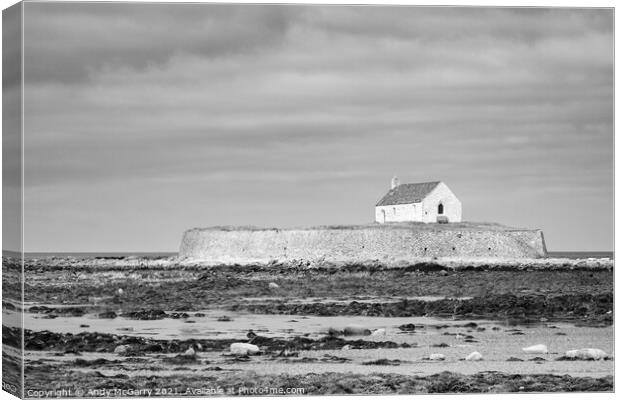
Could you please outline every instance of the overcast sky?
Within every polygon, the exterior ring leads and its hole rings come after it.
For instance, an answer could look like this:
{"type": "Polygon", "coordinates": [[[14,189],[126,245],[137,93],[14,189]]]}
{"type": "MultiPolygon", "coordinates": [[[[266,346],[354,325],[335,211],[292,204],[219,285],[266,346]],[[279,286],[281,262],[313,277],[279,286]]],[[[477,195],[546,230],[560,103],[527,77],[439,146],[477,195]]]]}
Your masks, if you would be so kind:
{"type": "Polygon", "coordinates": [[[176,251],[184,230],[196,226],[245,225],[287,227],[330,224],[358,224],[374,221],[374,204],[384,195],[395,173],[403,183],[442,179],[462,200],[464,219],[543,229],[549,250],[610,250],[613,246],[612,10],[597,9],[539,9],[149,4],[79,4],[25,3],[25,209],[25,251],[176,251]]]}

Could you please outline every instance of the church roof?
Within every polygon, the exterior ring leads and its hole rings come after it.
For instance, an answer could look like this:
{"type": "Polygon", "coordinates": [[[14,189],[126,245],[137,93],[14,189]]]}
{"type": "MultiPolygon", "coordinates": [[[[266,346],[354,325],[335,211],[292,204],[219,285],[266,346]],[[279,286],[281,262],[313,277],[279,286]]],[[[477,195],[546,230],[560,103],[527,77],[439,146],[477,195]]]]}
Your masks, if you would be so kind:
{"type": "Polygon", "coordinates": [[[377,206],[383,206],[403,204],[419,203],[441,182],[436,181],[434,182],[429,182],[405,184],[401,184],[390,190],[377,204],[377,206]]]}

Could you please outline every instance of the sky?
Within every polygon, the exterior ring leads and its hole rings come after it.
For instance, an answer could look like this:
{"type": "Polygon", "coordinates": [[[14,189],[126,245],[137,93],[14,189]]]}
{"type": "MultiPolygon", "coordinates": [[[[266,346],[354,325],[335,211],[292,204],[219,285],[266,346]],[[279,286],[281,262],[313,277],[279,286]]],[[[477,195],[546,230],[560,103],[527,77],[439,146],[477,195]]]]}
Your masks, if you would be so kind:
{"type": "MultiPolygon", "coordinates": [[[[611,9],[476,8],[384,6],[160,4],[94,4],[25,3],[24,170],[25,250],[35,252],[60,251],[177,251],[185,229],[221,225],[244,225],[288,227],[373,222],[375,203],[386,193],[395,174],[403,183],[443,180],[462,201],[464,220],[492,222],[543,230],[549,251],[583,251],[613,249],[613,22],[611,9]]],[[[4,94],[19,93],[19,82],[4,81],[4,94]]]]}

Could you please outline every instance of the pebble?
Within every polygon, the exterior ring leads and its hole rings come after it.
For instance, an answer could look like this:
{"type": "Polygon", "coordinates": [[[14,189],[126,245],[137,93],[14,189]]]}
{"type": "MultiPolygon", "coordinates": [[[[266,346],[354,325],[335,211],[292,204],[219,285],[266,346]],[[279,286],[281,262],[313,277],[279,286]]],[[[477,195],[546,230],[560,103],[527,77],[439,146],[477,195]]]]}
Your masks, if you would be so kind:
{"type": "Polygon", "coordinates": [[[465,358],[466,361],[479,361],[483,359],[482,355],[479,352],[475,351],[474,351],[465,358]]]}
{"type": "Polygon", "coordinates": [[[538,344],[536,345],[531,346],[523,348],[522,347],[523,352],[527,353],[528,354],[548,354],[548,349],[546,345],[542,344],[538,344]]]}
{"type": "Polygon", "coordinates": [[[430,360],[445,360],[445,355],[440,353],[432,353],[434,354],[430,354],[429,357],[430,360]]]}
{"type": "Polygon", "coordinates": [[[603,350],[594,348],[583,348],[585,349],[570,350],[565,353],[565,357],[573,359],[588,360],[599,360],[608,356],[603,350]]]}
{"type": "Polygon", "coordinates": [[[130,350],[130,346],[126,345],[119,345],[114,349],[114,353],[117,354],[122,354],[126,353],[130,350]]]}
{"type": "Polygon", "coordinates": [[[235,342],[237,343],[232,343],[230,346],[230,351],[232,354],[239,355],[250,355],[258,353],[260,350],[258,346],[247,343],[235,342]]]}

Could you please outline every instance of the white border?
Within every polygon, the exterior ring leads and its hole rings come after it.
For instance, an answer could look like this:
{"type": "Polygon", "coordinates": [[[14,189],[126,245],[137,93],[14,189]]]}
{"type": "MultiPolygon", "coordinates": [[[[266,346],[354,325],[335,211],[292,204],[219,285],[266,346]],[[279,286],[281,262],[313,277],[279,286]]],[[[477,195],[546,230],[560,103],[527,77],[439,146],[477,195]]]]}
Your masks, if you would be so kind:
{"type": "MultiPolygon", "coordinates": [[[[507,0],[502,2],[487,0],[468,1],[460,0],[443,1],[439,0],[413,1],[383,1],[379,0],[371,1],[363,1],[341,0],[337,1],[317,0],[311,2],[296,0],[285,1],[279,0],[264,1],[256,0],[246,0],[238,2],[228,0],[216,1],[152,1],[136,0],[135,3],[223,3],[282,4],[316,4],[365,5],[406,5],[429,6],[468,6],[491,7],[595,7],[614,8],[614,150],[614,251],[617,246],[615,231],[619,221],[615,210],[619,200],[616,194],[616,169],[615,156],[619,149],[618,141],[615,140],[615,123],[617,110],[615,100],[615,94],[618,89],[618,84],[615,79],[615,69],[617,64],[615,58],[618,33],[615,29],[615,1],[607,0],[574,1],[559,0],[521,1],[507,0]]],[[[528,394],[527,398],[587,399],[601,399],[614,398],[616,393],[585,393],[581,394],[567,393],[560,393],[556,394],[528,394]]],[[[522,400],[526,398],[524,394],[479,395],[471,394],[458,394],[460,399],[470,399],[479,398],[490,399],[498,397],[502,399],[511,400],[518,399],[522,400]]],[[[24,182],[24,100],[23,96],[24,80],[24,67],[22,63],[22,169],[22,185],[24,182]]],[[[444,399],[454,395],[407,395],[398,397],[398,399],[411,399],[415,398],[430,399],[444,399]]],[[[24,195],[22,186],[22,252],[24,248],[24,195]]],[[[0,5],[4,9],[18,2],[13,0],[0,0],[0,5]]],[[[0,395],[0,400],[15,398],[3,390],[0,395]]],[[[22,7],[22,61],[23,55],[24,6],[22,7]]],[[[345,396],[346,399],[365,399],[369,396],[345,396]]],[[[342,396],[321,396],[322,399],[342,399],[342,396]]],[[[614,269],[614,282],[618,282],[617,278],[618,271],[614,269]]],[[[617,331],[614,325],[615,343],[618,343],[617,331]]],[[[614,301],[617,305],[616,289],[614,284],[614,301]]],[[[64,0],[61,2],[77,2],[80,0],[64,0]]],[[[120,0],[109,0],[104,2],[124,2],[120,0]]],[[[276,399],[279,397],[260,397],[264,399],[276,399]]],[[[375,398],[388,398],[388,396],[371,396],[375,398]]],[[[24,280],[22,278],[22,302],[24,280]]],[[[615,385],[617,385],[617,374],[615,374],[615,385]]],[[[40,1],[28,0],[23,3],[40,1]]],[[[617,370],[614,360],[614,373],[617,370]]],[[[303,397],[285,397],[300,399],[303,397]]],[[[614,306],[614,314],[618,308],[614,306]]],[[[0,151],[0,166],[2,160],[0,151]]],[[[0,215],[0,224],[2,220],[0,215]]]]}

